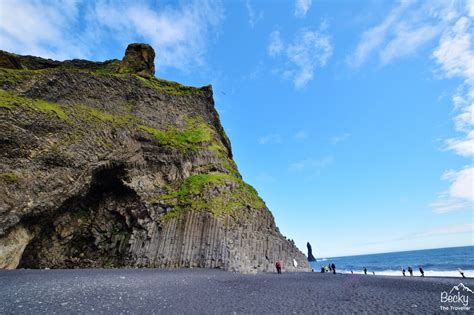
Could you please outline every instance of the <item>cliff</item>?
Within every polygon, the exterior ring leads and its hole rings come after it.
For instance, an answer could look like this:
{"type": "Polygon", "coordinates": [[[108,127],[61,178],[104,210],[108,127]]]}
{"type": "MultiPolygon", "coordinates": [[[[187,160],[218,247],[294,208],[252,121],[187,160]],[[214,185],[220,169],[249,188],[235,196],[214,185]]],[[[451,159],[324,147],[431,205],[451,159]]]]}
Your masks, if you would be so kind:
{"type": "Polygon", "coordinates": [[[131,44],[123,60],[96,62],[73,60],[61,62],[29,56],[21,56],[0,51],[0,268],[147,267],[207,267],[242,272],[273,271],[275,259],[281,259],[285,271],[309,270],[306,258],[293,243],[280,234],[272,215],[254,189],[243,181],[233,160],[231,146],[215,110],[211,86],[195,88],[154,77],[154,51],[149,45],[131,44]],[[299,263],[294,267],[293,258],[299,263]]]}

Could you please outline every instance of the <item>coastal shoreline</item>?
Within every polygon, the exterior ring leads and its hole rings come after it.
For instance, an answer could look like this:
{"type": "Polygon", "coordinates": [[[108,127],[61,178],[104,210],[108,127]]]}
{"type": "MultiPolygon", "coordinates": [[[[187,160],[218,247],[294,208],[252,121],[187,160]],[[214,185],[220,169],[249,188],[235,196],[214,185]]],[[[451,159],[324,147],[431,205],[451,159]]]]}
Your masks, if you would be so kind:
{"type": "Polygon", "coordinates": [[[19,270],[0,270],[0,285],[2,289],[2,299],[0,299],[0,314],[33,313],[37,314],[54,313],[217,313],[314,313],[355,312],[378,313],[394,312],[425,313],[442,312],[441,307],[464,307],[459,303],[442,303],[440,299],[442,292],[449,292],[461,283],[465,286],[474,289],[474,278],[467,279],[444,277],[400,277],[351,274],[291,273],[259,273],[255,275],[247,275],[212,269],[63,269],[48,270],[19,269],[19,270]]]}

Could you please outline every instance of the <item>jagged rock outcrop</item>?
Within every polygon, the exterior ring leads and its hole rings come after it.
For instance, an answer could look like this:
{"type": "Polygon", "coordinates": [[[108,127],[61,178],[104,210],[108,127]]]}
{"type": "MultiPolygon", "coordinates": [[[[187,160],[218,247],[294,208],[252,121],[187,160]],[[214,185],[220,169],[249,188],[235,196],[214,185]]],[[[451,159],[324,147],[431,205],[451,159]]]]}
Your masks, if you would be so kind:
{"type": "Polygon", "coordinates": [[[308,256],[307,254],[308,260],[309,262],[316,261],[316,259],[313,255],[312,250],[312,248],[309,242],[307,242],[307,244],[308,256]]]}
{"type": "Polygon", "coordinates": [[[120,61],[92,62],[79,59],[61,62],[30,56],[15,56],[20,63],[21,69],[0,69],[0,268],[24,267],[29,268],[122,267],[208,267],[243,272],[272,271],[276,259],[280,259],[285,271],[309,270],[306,258],[293,243],[280,234],[272,215],[254,189],[243,181],[232,158],[231,146],[214,107],[212,87],[193,88],[148,76],[153,67],[137,68],[131,73],[122,73],[120,61]],[[294,267],[293,258],[299,263],[294,267]]]}
{"type": "Polygon", "coordinates": [[[146,77],[153,77],[155,72],[155,68],[154,64],[155,54],[154,49],[150,45],[138,43],[132,43],[134,44],[129,44],[126,50],[125,55],[120,65],[119,72],[122,73],[134,73],[146,77]]]}

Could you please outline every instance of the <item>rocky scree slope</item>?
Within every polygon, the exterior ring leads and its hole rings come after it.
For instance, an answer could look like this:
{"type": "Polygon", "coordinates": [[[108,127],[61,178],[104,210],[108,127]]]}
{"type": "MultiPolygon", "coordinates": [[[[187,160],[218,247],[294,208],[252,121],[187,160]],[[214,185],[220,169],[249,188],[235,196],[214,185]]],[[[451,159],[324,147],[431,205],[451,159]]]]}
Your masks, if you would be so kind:
{"type": "Polygon", "coordinates": [[[130,44],[122,61],[112,60],[101,62],[74,60],[61,62],[29,56],[21,56],[0,51],[0,268],[147,267],[196,267],[215,268],[248,273],[273,270],[275,259],[281,259],[285,271],[309,270],[306,258],[291,241],[281,235],[272,215],[254,189],[243,181],[232,158],[231,146],[215,110],[211,86],[194,88],[154,77],[154,50],[146,44],[130,44]]]}

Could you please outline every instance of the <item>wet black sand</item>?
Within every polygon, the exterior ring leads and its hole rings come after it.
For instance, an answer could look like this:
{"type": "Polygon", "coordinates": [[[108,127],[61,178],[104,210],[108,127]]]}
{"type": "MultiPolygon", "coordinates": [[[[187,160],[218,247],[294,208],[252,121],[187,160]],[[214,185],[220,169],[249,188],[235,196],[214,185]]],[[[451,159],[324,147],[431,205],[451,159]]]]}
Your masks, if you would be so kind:
{"type": "MultiPolygon", "coordinates": [[[[461,282],[474,291],[474,279],[444,278],[395,277],[364,275],[338,275],[314,273],[296,273],[245,275],[230,273],[217,270],[195,269],[171,270],[143,269],[83,269],[81,270],[0,270],[0,314],[62,314],[69,313],[146,314],[155,313],[166,314],[175,313],[184,314],[285,313],[368,313],[372,314],[389,313],[426,313],[441,312],[440,306],[456,305],[439,302],[441,291],[449,291],[461,282]]],[[[470,295],[469,307],[474,310],[474,295],[470,295]]]]}

